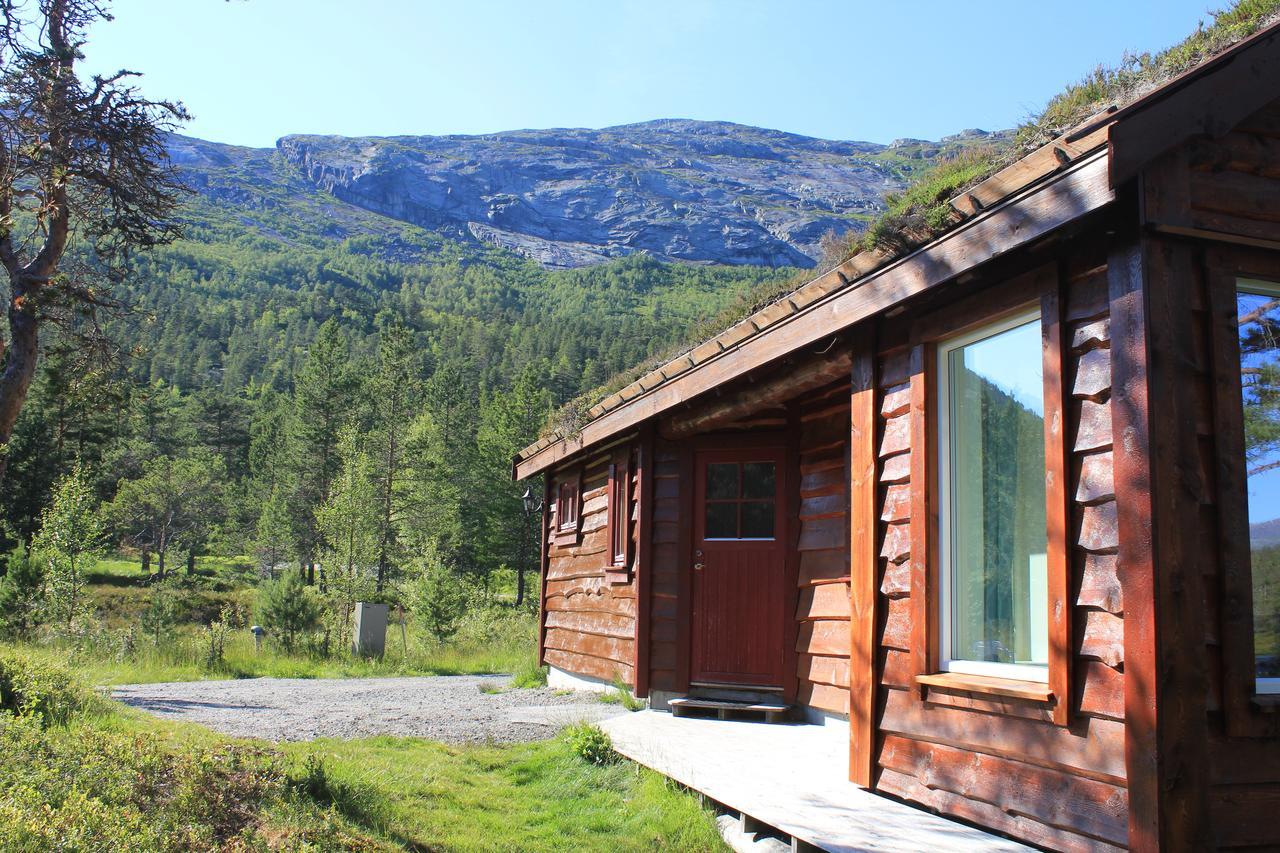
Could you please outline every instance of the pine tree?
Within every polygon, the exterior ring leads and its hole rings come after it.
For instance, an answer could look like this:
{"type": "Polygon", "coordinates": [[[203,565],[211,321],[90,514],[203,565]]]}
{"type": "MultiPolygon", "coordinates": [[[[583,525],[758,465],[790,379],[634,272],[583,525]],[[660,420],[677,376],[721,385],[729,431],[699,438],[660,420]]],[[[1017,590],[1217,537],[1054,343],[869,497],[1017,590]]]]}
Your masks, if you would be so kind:
{"type": "Polygon", "coordinates": [[[258,556],[260,569],[265,576],[275,577],[277,567],[284,563],[293,552],[295,545],[293,534],[293,527],[288,505],[282,488],[277,486],[263,503],[256,527],[256,552],[258,556]]]}
{"type": "MultiPolygon", "coordinates": [[[[293,482],[291,501],[300,560],[305,566],[313,565],[321,547],[321,533],[316,524],[316,511],[329,500],[329,489],[342,464],[338,449],[340,430],[353,418],[357,385],[356,378],[348,363],[348,343],[337,321],[331,318],[322,325],[295,382],[292,416],[289,423],[289,460],[293,482]]],[[[314,576],[309,571],[309,581],[314,582],[314,576]]]]}
{"type": "Polygon", "coordinates": [[[510,474],[513,456],[535,438],[550,409],[550,395],[541,385],[534,370],[530,368],[523,372],[510,392],[491,395],[482,408],[477,437],[479,487],[476,491],[477,509],[483,520],[480,561],[489,566],[505,565],[517,569],[517,606],[523,604],[525,596],[525,570],[531,567],[535,552],[536,536],[525,513],[521,497],[525,488],[538,489],[538,484],[514,483],[510,474]]]}
{"type": "Polygon", "coordinates": [[[398,526],[404,508],[406,487],[403,457],[412,415],[421,397],[421,378],[412,333],[400,323],[394,323],[383,327],[379,337],[377,369],[370,387],[374,420],[374,466],[379,512],[379,540],[376,585],[379,592],[394,573],[402,557],[398,526]]]}

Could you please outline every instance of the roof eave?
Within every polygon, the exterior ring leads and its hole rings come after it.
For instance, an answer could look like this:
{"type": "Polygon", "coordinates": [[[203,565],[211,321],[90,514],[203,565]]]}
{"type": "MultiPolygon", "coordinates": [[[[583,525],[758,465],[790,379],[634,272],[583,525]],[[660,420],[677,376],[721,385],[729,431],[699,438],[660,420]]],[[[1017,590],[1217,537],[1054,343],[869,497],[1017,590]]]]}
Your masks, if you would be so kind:
{"type": "MultiPolygon", "coordinates": [[[[517,480],[541,473],[585,449],[767,363],[831,336],[1008,252],[1031,243],[1115,200],[1108,176],[1108,155],[1104,150],[1084,158],[1046,180],[1013,195],[920,248],[840,289],[835,290],[737,345],[728,347],[669,381],[626,401],[586,424],[577,435],[552,441],[514,463],[517,480]]],[[[838,268],[814,281],[842,275],[838,268]]]]}

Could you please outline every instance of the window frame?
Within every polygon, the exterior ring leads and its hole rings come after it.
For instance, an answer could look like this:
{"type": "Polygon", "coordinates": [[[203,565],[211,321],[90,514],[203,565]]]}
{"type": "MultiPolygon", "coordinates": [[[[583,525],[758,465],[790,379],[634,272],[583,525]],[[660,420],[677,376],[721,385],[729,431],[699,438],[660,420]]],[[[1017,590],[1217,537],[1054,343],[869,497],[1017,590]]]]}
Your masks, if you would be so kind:
{"type": "Polygon", "coordinates": [[[566,474],[556,482],[556,518],[555,523],[556,531],[555,540],[557,545],[576,544],[579,540],[581,525],[582,499],[581,476],[580,468],[566,474]],[[572,509],[572,521],[566,521],[570,509],[572,509]]]}
{"type": "MultiPolygon", "coordinates": [[[[1258,296],[1280,299],[1280,281],[1244,275],[1235,276],[1233,294],[1236,306],[1241,293],[1258,296]]],[[[1248,634],[1250,662],[1254,665],[1253,695],[1280,701],[1280,677],[1263,678],[1256,675],[1256,628],[1251,618],[1248,634]]],[[[1253,615],[1253,599],[1252,545],[1247,548],[1249,554],[1248,571],[1248,611],[1253,615]]],[[[1248,504],[1248,466],[1242,457],[1238,463],[1243,466],[1245,495],[1244,506],[1247,512],[1248,504]]],[[[1244,411],[1243,390],[1243,381],[1238,379],[1239,387],[1239,402],[1242,424],[1244,411]]],[[[1243,369],[1237,334],[1237,344],[1234,354],[1237,367],[1243,369]]],[[[1246,514],[1246,532],[1248,523],[1246,514]]]]}
{"type": "Polygon", "coordinates": [[[911,633],[908,654],[919,700],[950,704],[988,695],[1000,704],[1002,714],[1048,721],[1058,726],[1070,725],[1074,675],[1073,638],[1074,600],[1071,595],[1073,513],[1070,447],[1067,439],[1068,423],[1070,341],[1064,319],[1063,285],[1057,263],[1050,261],[915,317],[909,325],[906,350],[884,357],[904,360],[909,401],[911,456],[909,480],[911,484],[910,605],[911,633]],[[938,487],[935,350],[937,343],[1028,310],[1040,303],[1045,407],[1046,518],[1050,641],[1048,682],[972,675],[939,670],[940,609],[938,599],[938,487]]]}
{"type": "MultiPolygon", "coordinates": [[[[951,657],[953,634],[953,540],[950,519],[952,483],[950,370],[948,356],[958,349],[1034,323],[1043,329],[1044,319],[1041,306],[1037,304],[938,341],[935,347],[936,395],[933,419],[937,435],[938,553],[938,665],[939,671],[1022,681],[1049,682],[1049,666],[955,659],[951,657]]],[[[1052,635],[1046,610],[1046,649],[1052,646],[1052,635]]],[[[1042,392],[1042,403],[1047,411],[1047,403],[1042,392]]]]}
{"type": "Polygon", "coordinates": [[[1217,591],[1219,632],[1221,636],[1222,698],[1227,734],[1231,737],[1280,737],[1280,694],[1257,693],[1256,664],[1253,636],[1252,572],[1248,533],[1244,451],[1243,412],[1238,331],[1237,285],[1240,279],[1280,282],[1280,253],[1240,246],[1214,245],[1205,248],[1204,260],[1210,321],[1209,359],[1211,363],[1215,482],[1218,525],[1217,551],[1220,556],[1220,576],[1217,591]]]}
{"type": "Polygon", "coordinates": [[[632,480],[631,452],[629,447],[615,449],[611,457],[608,469],[607,525],[609,549],[608,568],[611,573],[627,572],[631,565],[634,548],[630,530],[631,524],[632,480]]]}

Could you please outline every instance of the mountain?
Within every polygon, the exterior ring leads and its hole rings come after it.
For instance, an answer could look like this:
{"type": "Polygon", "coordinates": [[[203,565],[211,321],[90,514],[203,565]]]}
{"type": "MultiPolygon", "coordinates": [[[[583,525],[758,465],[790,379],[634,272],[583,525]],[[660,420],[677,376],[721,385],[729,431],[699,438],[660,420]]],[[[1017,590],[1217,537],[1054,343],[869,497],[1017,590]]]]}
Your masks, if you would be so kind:
{"type": "Polygon", "coordinates": [[[1274,519],[1250,524],[1250,542],[1252,547],[1257,548],[1269,547],[1280,543],[1280,519],[1274,519]]]}
{"type": "Polygon", "coordinates": [[[741,265],[811,267],[820,256],[823,233],[856,230],[883,208],[883,195],[903,189],[910,173],[950,150],[1000,139],[983,131],[967,131],[936,143],[905,138],[890,145],[825,140],[731,123],[668,119],[601,129],[526,130],[471,136],[355,137],[292,135],[281,138],[275,149],[250,149],[174,136],[170,152],[196,189],[212,199],[254,211],[299,206],[302,219],[334,237],[387,229],[387,223],[361,216],[370,212],[468,244],[489,244],[513,251],[549,269],[581,267],[640,252],[664,261],[741,265]]]}

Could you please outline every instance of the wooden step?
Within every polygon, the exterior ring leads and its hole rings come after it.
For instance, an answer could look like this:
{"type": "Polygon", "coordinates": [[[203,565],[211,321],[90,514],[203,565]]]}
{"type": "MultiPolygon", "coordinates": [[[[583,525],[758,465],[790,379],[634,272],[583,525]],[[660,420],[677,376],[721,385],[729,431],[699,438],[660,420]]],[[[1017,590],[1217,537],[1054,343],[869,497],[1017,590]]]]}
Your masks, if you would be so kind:
{"type": "Polygon", "coordinates": [[[713,714],[724,720],[740,715],[762,718],[769,723],[778,723],[789,722],[791,715],[791,706],[783,703],[765,702],[750,702],[694,697],[687,697],[668,700],[672,715],[676,717],[713,714]]]}

